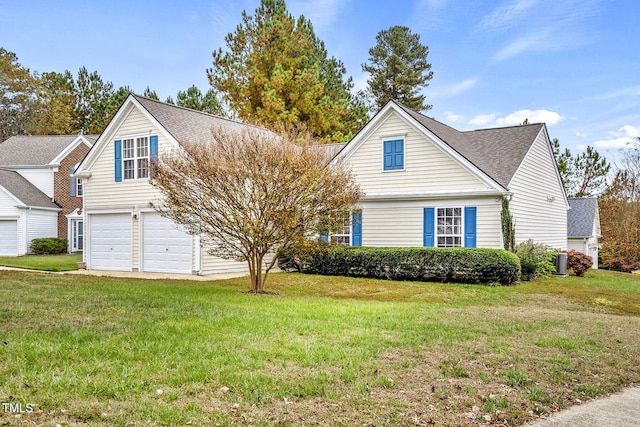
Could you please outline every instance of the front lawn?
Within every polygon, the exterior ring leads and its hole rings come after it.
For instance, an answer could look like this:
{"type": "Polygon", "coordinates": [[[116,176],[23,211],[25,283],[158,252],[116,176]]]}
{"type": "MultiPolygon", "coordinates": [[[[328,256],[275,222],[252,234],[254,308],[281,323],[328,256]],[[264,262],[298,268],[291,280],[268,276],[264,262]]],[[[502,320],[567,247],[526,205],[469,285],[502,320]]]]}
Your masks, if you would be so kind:
{"type": "Polygon", "coordinates": [[[82,261],[82,254],[66,254],[62,255],[30,255],[15,257],[0,257],[0,266],[38,270],[49,271],[70,271],[78,269],[77,263],[82,261]]]}
{"type": "Polygon", "coordinates": [[[584,278],[554,278],[508,287],[495,287],[399,282],[292,274],[272,274],[267,287],[274,295],[250,295],[248,278],[214,282],[123,279],[0,271],[0,403],[31,404],[35,411],[18,415],[0,410],[0,424],[117,426],[140,425],[421,425],[456,426],[485,424],[520,425],[539,416],[640,382],[640,276],[593,271],[584,278]]]}

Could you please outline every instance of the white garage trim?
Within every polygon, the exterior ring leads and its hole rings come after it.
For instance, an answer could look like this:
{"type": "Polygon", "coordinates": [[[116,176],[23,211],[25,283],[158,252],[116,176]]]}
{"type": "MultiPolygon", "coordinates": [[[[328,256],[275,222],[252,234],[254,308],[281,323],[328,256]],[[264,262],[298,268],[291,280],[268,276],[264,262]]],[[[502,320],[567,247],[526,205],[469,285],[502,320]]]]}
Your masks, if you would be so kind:
{"type": "Polygon", "coordinates": [[[87,265],[88,269],[97,270],[132,271],[132,224],[131,213],[102,213],[100,214],[87,214],[88,225],[87,230],[88,250],[87,265]]]}
{"type": "Polygon", "coordinates": [[[18,256],[18,221],[15,219],[0,219],[0,256],[18,256]]]}
{"type": "Polygon", "coordinates": [[[193,250],[193,240],[192,236],[183,231],[172,221],[154,212],[142,212],[141,217],[140,266],[140,271],[185,274],[191,274],[193,270],[192,254],[193,250]]]}

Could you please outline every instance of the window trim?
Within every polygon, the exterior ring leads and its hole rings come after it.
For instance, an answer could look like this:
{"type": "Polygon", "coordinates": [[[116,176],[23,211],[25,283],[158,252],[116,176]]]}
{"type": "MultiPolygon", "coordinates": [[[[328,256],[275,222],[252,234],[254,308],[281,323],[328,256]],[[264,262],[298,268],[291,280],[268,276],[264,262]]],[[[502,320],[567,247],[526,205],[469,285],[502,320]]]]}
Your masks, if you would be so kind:
{"type": "Polygon", "coordinates": [[[83,183],[81,178],[76,178],[76,197],[83,197],[84,195],[84,188],[83,183]]]}
{"type": "Polygon", "coordinates": [[[407,148],[406,139],[406,135],[390,135],[381,137],[381,168],[382,172],[398,172],[406,170],[407,148]],[[403,158],[402,163],[402,168],[398,168],[394,167],[387,169],[385,166],[385,143],[395,141],[402,141],[402,154],[403,158]]]}
{"type": "MultiPolygon", "coordinates": [[[[464,206],[436,206],[434,214],[434,247],[442,248],[459,247],[465,247],[465,239],[464,241],[465,233],[464,234],[465,227],[465,211],[464,206]],[[440,216],[438,212],[442,209],[445,210],[445,214],[444,218],[446,218],[446,209],[460,209],[460,224],[456,226],[460,229],[458,234],[451,234],[439,233],[438,226],[439,228],[438,220],[440,216]],[[439,237],[451,237],[460,239],[460,245],[444,245],[442,247],[439,243],[439,237]]],[[[457,217],[454,214],[452,217],[453,218],[457,217]]],[[[455,223],[452,227],[456,227],[455,223]]]]}
{"type": "Polygon", "coordinates": [[[122,182],[129,181],[148,180],[150,175],[151,161],[151,136],[147,134],[137,134],[133,135],[129,135],[121,138],[121,148],[122,152],[121,154],[122,174],[122,182]],[[139,148],[138,144],[141,139],[146,140],[146,156],[139,156],[139,148]],[[146,176],[142,177],[139,176],[140,166],[140,161],[146,159],[147,163],[146,168],[146,176]],[[129,149],[133,151],[133,157],[126,157],[126,150],[129,148],[125,148],[127,141],[133,141],[133,147],[129,149]],[[133,161],[133,177],[127,177],[127,173],[131,171],[125,167],[126,161],[133,161]]]}

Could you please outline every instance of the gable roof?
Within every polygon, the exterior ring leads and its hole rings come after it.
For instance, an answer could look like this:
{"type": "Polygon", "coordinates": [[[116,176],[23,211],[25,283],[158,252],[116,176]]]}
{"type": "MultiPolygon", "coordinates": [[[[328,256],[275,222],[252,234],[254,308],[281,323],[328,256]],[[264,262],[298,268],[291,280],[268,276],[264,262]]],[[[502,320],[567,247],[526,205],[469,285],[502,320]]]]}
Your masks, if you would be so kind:
{"type": "Polygon", "coordinates": [[[512,179],[538,135],[545,128],[544,124],[531,124],[499,128],[483,129],[468,131],[459,131],[436,120],[423,115],[400,104],[395,104],[421,125],[428,130],[487,175],[503,187],[507,188],[512,179]]]}
{"type": "Polygon", "coordinates": [[[39,207],[53,209],[59,209],[59,206],[52,201],[49,197],[17,172],[3,169],[0,169],[0,187],[2,187],[10,193],[16,199],[26,206],[31,207],[39,207]]]}
{"type": "Polygon", "coordinates": [[[569,238],[580,238],[593,236],[594,230],[594,223],[597,219],[598,202],[596,197],[585,197],[583,198],[569,198],[570,209],[567,214],[567,233],[569,238]]]}
{"type": "Polygon", "coordinates": [[[211,139],[211,129],[217,126],[251,126],[240,122],[207,113],[161,102],[159,101],[133,94],[130,95],[172,135],[174,139],[180,143],[191,142],[202,142],[211,139]]]}
{"type": "Polygon", "coordinates": [[[24,135],[19,135],[11,137],[0,144],[0,166],[46,166],[53,162],[62,152],[79,138],[84,138],[91,144],[97,139],[97,135],[44,135],[40,136],[24,135]]]}

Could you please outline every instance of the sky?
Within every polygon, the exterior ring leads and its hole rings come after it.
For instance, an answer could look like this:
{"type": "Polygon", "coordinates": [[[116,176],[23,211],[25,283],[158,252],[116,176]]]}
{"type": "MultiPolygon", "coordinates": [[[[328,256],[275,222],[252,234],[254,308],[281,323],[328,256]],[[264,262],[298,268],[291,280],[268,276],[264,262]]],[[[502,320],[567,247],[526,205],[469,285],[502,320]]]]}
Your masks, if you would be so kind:
{"type": "MultiPolygon", "coordinates": [[[[640,0],[371,0],[288,0],[287,7],[295,17],[303,15],[312,21],[317,36],[325,42],[328,54],[342,61],[355,84],[354,91],[365,88],[368,75],[361,70],[379,31],[398,25],[408,26],[429,49],[428,58],[435,76],[423,93],[434,107],[425,114],[455,128],[465,130],[516,125],[527,119],[530,123],[545,122],[550,135],[575,154],[591,145],[614,160],[618,150],[640,134],[640,24],[640,0]]],[[[241,21],[243,10],[252,15],[260,0],[146,0],[83,1],[79,0],[0,0],[0,46],[16,54],[22,66],[38,72],[70,70],[75,76],[82,65],[118,87],[127,86],[141,94],[147,86],[164,99],[195,84],[204,92],[209,88],[205,70],[212,66],[212,52],[221,48],[226,51],[225,38],[241,21]]]]}

